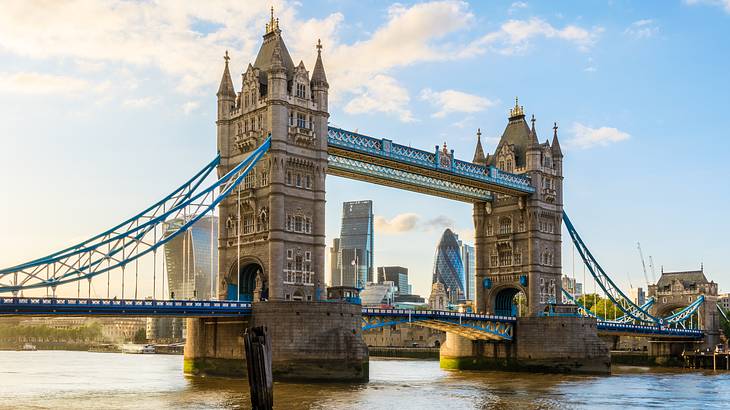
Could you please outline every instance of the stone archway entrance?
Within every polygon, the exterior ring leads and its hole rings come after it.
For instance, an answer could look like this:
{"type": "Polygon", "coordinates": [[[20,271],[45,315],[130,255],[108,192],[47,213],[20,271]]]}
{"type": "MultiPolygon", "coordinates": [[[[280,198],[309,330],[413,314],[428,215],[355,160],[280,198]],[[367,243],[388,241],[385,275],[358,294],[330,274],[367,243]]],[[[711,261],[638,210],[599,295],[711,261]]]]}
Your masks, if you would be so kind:
{"type": "Polygon", "coordinates": [[[494,298],[494,307],[493,311],[495,315],[506,316],[520,316],[527,313],[527,303],[524,292],[518,288],[507,287],[502,289],[497,292],[494,298]]]}
{"type": "Polygon", "coordinates": [[[227,296],[227,300],[253,301],[268,300],[268,282],[263,273],[263,269],[259,263],[255,262],[248,262],[239,266],[237,275],[235,275],[237,266],[235,264],[232,268],[231,280],[236,276],[236,280],[232,280],[228,283],[227,296]]]}

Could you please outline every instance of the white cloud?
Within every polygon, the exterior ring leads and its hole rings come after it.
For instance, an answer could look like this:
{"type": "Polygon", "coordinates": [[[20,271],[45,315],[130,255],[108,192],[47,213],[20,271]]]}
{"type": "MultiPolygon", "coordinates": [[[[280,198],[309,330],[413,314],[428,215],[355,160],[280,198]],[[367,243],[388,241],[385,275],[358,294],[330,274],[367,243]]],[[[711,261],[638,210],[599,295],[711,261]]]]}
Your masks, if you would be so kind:
{"type": "Polygon", "coordinates": [[[500,30],[488,33],[471,43],[468,47],[459,54],[480,54],[490,50],[507,55],[524,53],[531,45],[530,41],[536,38],[553,38],[563,40],[574,44],[582,51],[588,51],[595,43],[599,34],[604,30],[600,27],[595,27],[589,30],[575,25],[568,25],[562,28],[557,28],[540,18],[534,17],[528,20],[510,20],[501,25],[500,30]]]}
{"type": "Polygon", "coordinates": [[[589,57],[587,61],[587,65],[584,69],[585,72],[596,72],[597,70],[597,68],[594,61],[592,57],[589,57]]]}
{"type": "Polygon", "coordinates": [[[511,4],[508,10],[508,14],[512,14],[522,9],[525,9],[529,7],[528,3],[527,3],[523,1],[516,1],[511,4]]]}
{"type": "MultiPolygon", "coordinates": [[[[117,77],[116,73],[128,72],[127,80],[140,78],[140,71],[152,69],[171,79],[179,92],[193,96],[212,95],[220,78],[223,51],[228,49],[232,57],[231,66],[235,78],[255,56],[269,11],[267,2],[233,2],[213,0],[204,4],[195,1],[149,2],[71,0],[67,2],[38,3],[23,1],[5,2],[0,17],[0,47],[3,51],[34,60],[71,59],[79,73],[97,73],[104,70],[117,77]]],[[[498,31],[486,34],[475,41],[455,44],[447,38],[451,34],[472,28],[475,20],[468,3],[461,1],[433,1],[409,6],[394,4],[388,8],[386,22],[353,43],[343,43],[337,33],[347,26],[342,13],[333,13],[320,19],[300,19],[296,13],[302,5],[297,1],[278,0],[275,5],[285,40],[296,63],[301,56],[311,71],[316,56],[315,43],[321,37],[325,47],[323,55],[330,85],[330,98],[333,103],[345,105],[350,112],[389,112],[406,122],[413,121],[408,90],[399,82],[394,71],[421,63],[470,58],[491,50],[506,54],[523,51],[536,37],[557,38],[575,44],[582,49],[591,48],[600,29],[589,30],[575,26],[555,27],[540,19],[507,21],[498,31]]],[[[114,89],[124,94],[125,89],[120,82],[114,89]]]]}
{"type": "Polygon", "coordinates": [[[4,92],[16,94],[76,94],[90,89],[90,84],[84,80],[67,76],[46,74],[34,72],[26,72],[4,73],[0,72],[0,89],[4,92]]]}
{"type": "Polygon", "coordinates": [[[485,109],[493,106],[497,103],[486,98],[450,89],[442,91],[434,91],[429,88],[421,90],[420,99],[430,102],[430,104],[440,110],[431,115],[436,118],[444,118],[447,114],[456,112],[473,113],[485,110],[485,109]]]}
{"type": "Polygon", "coordinates": [[[403,214],[399,214],[391,219],[387,219],[381,216],[375,216],[374,225],[374,229],[377,234],[396,234],[411,231],[415,229],[419,220],[419,216],[414,213],[405,213],[403,214]]]}
{"type": "Polygon", "coordinates": [[[148,96],[148,97],[135,98],[127,99],[122,102],[122,106],[129,108],[139,109],[148,107],[155,104],[159,102],[159,98],[153,97],[148,96]]]}
{"type": "Polygon", "coordinates": [[[599,146],[606,146],[618,142],[630,139],[630,134],[611,127],[592,128],[580,123],[574,123],[571,130],[574,135],[575,136],[567,141],[568,145],[583,149],[599,146]]]}
{"type": "Polygon", "coordinates": [[[182,109],[185,114],[188,115],[194,111],[200,106],[200,102],[196,101],[187,101],[182,105],[182,109]]]}
{"type": "Polygon", "coordinates": [[[382,216],[375,216],[374,223],[374,229],[376,234],[394,235],[417,230],[424,231],[441,230],[454,227],[455,221],[451,218],[444,215],[440,215],[425,221],[421,219],[421,216],[415,213],[404,213],[399,214],[392,218],[388,219],[382,216]]]}
{"type": "Polygon", "coordinates": [[[361,89],[361,93],[350,101],[345,106],[345,111],[351,114],[357,114],[373,112],[383,112],[397,117],[404,122],[411,122],[415,120],[410,110],[407,108],[410,98],[407,90],[403,87],[393,78],[385,75],[379,74],[368,81],[361,89]]]}
{"type": "Polygon", "coordinates": [[[706,4],[714,6],[721,7],[726,11],[724,12],[730,13],[730,0],[685,0],[685,3],[689,5],[706,4]]]}
{"type": "Polygon", "coordinates": [[[651,37],[655,35],[659,32],[659,28],[655,24],[653,20],[649,19],[644,19],[633,22],[629,27],[625,28],[624,34],[631,36],[638,39],[647,38],[651,37]]]}

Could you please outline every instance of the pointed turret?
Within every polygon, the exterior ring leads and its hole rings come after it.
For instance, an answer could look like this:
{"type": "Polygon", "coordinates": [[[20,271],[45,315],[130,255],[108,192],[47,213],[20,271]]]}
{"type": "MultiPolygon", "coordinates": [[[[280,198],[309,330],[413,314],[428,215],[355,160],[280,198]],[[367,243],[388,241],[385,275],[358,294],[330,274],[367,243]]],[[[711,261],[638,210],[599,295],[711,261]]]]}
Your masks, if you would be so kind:
{"type": "Polygon", "coordinates": [[[531,122],[530,137],[531,139],[530,144],[533,145],[539,145],[539,143],[536,130],[535,128],[535,124],[536,120],[534,114],[531,117],[531,122]]]}
{"type": "Polygon", "coordinates": [[[322,47],[321,40],[318,40],[317,47],[317,59],[314,68],[312,76],[312,85],[318,85],[328,87],[326,76],[322,60],[321,53],[322,47]]]}
{"type": "Polygon", "coordinates": [[[230,73],[229,66],[229,62],[230,58],[227,49],[224,56],[225,64],[224,70],[217,94],[218,98],[227,97],[235,98],[236,95],[230,73]]]}
{"type": "Polygon", "coordinates": [[[558,157],[563,157],[562,151],[558,140],[558,127],[556,121],[553,128],[554,132],[553,140],[551,146],[551,148],[553,156],[558,157]]]}
{"type": "Polygon", "coordinates": [[[473,161],[473,163],[477,164],[484,165],[486,164],[486,160],[481,142],[480,137],[481,137],[481,133],[480,128],[478,128],[477,133],[477,142],[474,156],[473,161]]]}
{"type": "Polygon", "coordinates": [[[317,51],[317,59],[312,73],[311,82],[311,88],[314,99],[320,110],[324,111],[328,111],[328,90],[329,86],[327,81],[322,59],[322,44],[320,39],[316,45],[317,51]]]}

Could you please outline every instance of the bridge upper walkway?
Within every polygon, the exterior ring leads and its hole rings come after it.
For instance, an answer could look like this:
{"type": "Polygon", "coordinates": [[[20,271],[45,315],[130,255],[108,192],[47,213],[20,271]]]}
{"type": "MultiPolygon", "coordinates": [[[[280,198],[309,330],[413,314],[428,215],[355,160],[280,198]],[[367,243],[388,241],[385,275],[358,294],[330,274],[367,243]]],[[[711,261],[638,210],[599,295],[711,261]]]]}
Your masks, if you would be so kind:
{"type": "Polygon", "coordinates": [[[518,196],[529,195],[535,191],[528,176],[504,172],[493,166],[485,166],[456,159],[452,152],[435,151],[430,152],[395,143],[388,139],[380,139],[329,126],[328,132],[329,174],[359,179],[379,184],[467,202],[482,201],[492,201],[492,192],[518,196]]]}

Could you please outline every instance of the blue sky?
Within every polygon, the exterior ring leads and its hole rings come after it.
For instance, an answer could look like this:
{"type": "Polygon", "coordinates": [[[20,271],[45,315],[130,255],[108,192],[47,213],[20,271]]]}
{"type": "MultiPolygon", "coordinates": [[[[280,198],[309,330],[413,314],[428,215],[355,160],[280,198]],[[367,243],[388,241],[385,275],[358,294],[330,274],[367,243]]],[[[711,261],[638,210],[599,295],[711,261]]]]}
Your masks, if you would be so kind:
{"type": "MultiPolygon", "coordinates": [[[[446,141],[459,158],[472,159],[476,127],[481,128],[490,152],[506,124],[508,109],[518,95],[528,115],[535,114],[540,139],[550,136],[553,121],[557,121],[565,158],[565,208],[600,262],[624,288],[643,282],[636,242],[666,270],[696,269],[703,262],[707,276],[730,291],[730,271],[727,265],[730,137],[724,119],[729,111],[730,5],[727,0],[660,1],[462,2],[403,3],[343,1],[274,2],[291,56],[313,68],[316,38],[322,38],[324,63],[331,85],[331,124],[427,149],[446,141]]],[[[138,211],[177,185],[215,156],[215,97],[225,49],[231,53],[234,82],[257,51],[271,2],[212,2],[203,9],[194,2],[77,2],[39,6],[26,2],[7,2],[0,6],[0,170],[3,198],[0,204],[0,265],[5,266],[38,256],[91,235],[138,211]]],[[[337,178],[328,177],[327,242],[338,235],[342,200],[373,199],[377,218],[375,264],[408,266],[416,293],[429,294],[434,248],[445,226],[453,228],[468,242],[473,236],[470,205],[337,178]]],[[[572,274],[571,248],[565,233],[563,263],[565,274],[572,274]]]]}

